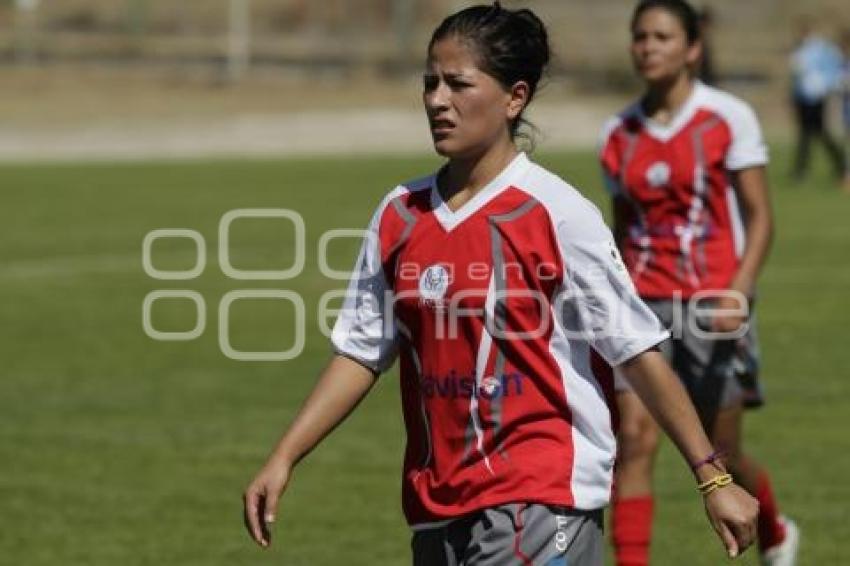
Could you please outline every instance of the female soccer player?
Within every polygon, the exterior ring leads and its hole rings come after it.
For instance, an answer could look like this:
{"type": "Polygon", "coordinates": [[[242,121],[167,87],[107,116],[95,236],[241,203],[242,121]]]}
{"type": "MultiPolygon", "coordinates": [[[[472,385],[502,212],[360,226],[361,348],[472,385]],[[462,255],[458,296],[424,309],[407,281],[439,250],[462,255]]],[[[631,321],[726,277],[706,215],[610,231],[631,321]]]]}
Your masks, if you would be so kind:
{"type": "MultiPolygon", "coordinates": [[[[683,0],[645,0],[639,3],[632,18],[632,59],[647,88],[640,100],[612,119],[606,126],[601,154],[603,172],[613,196],[615,237],[640,296],[674,334],[661,348],[684,383],[709,435],[735,479],[761,502],[758,523],[759,545],[765,564],[793,564],[799,539],[795,524],[779,515],[766,472],[740,448],[742,407],[753,400],[739,378],[752,376],[756,364],[755,337],[745,315],[771,241],[772,219],[765,174],[767,156],[757,120],[749,106],[729,94],[706,86],[693,79],[692,69],[700,58],[698,15],[683,0]]],[[[619,566],[648,564],[653,504],[651,483],[658,433],[647,407],[624,380],[617,379],[617,400],[621,414],[615,501],[613,507],[613,537],[619,566]]]]}
{"type": "MultiPolygon", "coordinates": [[[[404,511],[413,531],[414,565],[602,564],[602,510],[609,498],[615,443],[605,392],[607,363],[621,370],[691,464],[701,462],[713,451],[683,388],[654,346],[667,338],[653,313],[638,299],[599,212],[564,181],[530,161],[514,143],[526,107],[533,97],[549,58],[548,36],[542,22],[529,10],[506,10],[497,5],[471,7],[450,16],[436,29],[429,44],[423,98],[436,152],[448,160],[437,173],[396,187],[385,197],[372,219],[332,341],[336,352],[298,415],[244,495],[246,524],[256,543],[269,545],[268,529],[294,466],[343,420],[399,355],[403,412],[408,435],[402,484],[404,511]]],[[[732,556],[744,550],[755,538],[756,501],[733,483],[720,462],[696,467],[695,473],[710,520],[732,556]]]]}

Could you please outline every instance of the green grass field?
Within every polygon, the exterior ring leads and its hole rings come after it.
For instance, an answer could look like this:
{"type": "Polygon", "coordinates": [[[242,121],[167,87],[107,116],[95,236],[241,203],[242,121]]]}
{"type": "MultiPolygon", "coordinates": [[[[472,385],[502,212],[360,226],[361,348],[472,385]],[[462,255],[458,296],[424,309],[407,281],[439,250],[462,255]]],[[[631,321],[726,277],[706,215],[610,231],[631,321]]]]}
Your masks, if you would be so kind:
{"type": "MultiPolygon", "coordinates": [[[[283,501],[272,550],[259,551],[242,531],[240,494],[303,398],[330,351],[315,322],[319,294],[342,286],[318,273],[317,238],[328,228],[362,228],[381,196],[397,182],[432,170],[435,158],[362,158],[288,161],[233,161],[104,165],[1,166],[0,356],[0,563],[26,565],[211,565],[215,564],[364,565],[407,564],[409,535],[400,511],[399,484],[403,441],[396,372],[388,373],[353,417],[300,466],[283,501]],[[223,276],[217,262],[217,225],[222,214],[234,208],[287,208],[300,212],[307,220],[307,264],[302,275],[288,282],[233,281],[223,276]],[[290,362],[239,362],[226,359],[217,346],[218,302],[228,290],[285,288],[303,294],[307,307],[308,338],[303,355],[290,362]],[[192,228],[205,236],[209,261],[202,277],[189,281],[156,281],[142,272],[141,251],[144,234],[156,228],[192,228]],[[203,295],[209,320],[203,336],[190,342],[156,342],[143,334],[141,308],[144,295],[156,289],[191,289],[203,295]]],[[[847,563],[844,550],[850,537],[850,464],[847,336],[850,280],[850,197],[834,190],[823,173],[803,187],[783,183],[785,153],[778,151],[772,175],[779,236],[761,284],[760,315],[769,406],[747,419],[748,447],[772,469],[782,508],[803,527],[802,565],[830,566],[847,563]]],[[[708,566],[727,562],[707,523],[685,467],[667,444],[658,469],[657,485],[661,498],[653,553],[657,565],[708,566]]],[[[235,348],[278,351],[291,345],[292,308],[282,303],[250,301],[233,305],[231,328],[235,348]]],[[[232,263],[245,270],[286,266],[292,259],[289,231],[278,221],[235,222],[231,238],[232,263]]],[[[604,201],[592,154],[543,155],[539,159],[599,202],[604,201]]],[[[154,263],[161,269],[189,269],[195,261],[191,242],[173,239],[154,245],[154,263]]],[[[188,302],[157,304],[152,317],[157,329],[191,329],[195,316],[188,302]]],[[[352,261],[353,247],[339,241],[331,249],[334,268],[345,269],[352,261]]],[[[752,551],[739,564],[758,564],[752,551]]]]}

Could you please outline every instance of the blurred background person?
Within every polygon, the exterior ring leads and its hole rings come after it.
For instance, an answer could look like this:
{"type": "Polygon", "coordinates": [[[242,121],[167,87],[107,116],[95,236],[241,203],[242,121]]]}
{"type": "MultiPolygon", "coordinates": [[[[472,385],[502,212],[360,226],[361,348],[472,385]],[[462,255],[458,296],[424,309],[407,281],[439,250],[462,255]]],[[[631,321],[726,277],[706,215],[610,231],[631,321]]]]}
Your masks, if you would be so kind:
{"type": "MultiPolygon", "coordinates": [[[[737,374],[740,365],[755,368],[756,346],[748,313],[730,314],[754,297],[757,280],[771,243],[773,222],[765,169],[769,157],[754,110],[738,98],[697,81],[692,75],[700,56],[699,19],[695,10],[683,0],[644,0],[636,7],[632,21],[631,57],[646,89],[641,98],[607,123],[600,157],[606,182],[613,197],[614,235],[639,294],[674,336],[660,346],[687,389],[717,452],[694,467],[726,465],[742,486],[759,500],[758,545],[765,565],[794,565],[799,537],[796,524],[780,515],[767,472],[743,450],[742,415],[748,396],[737,374]],[[706,317],[697,312],[709,306],[716,310],[706,317]],[[708,301],[694,299],[700,295],[709,296],[708,301]]],[[[618,566],[644,566],[649,564],[653,502],[652,476],[658,445],[658,427],[626,381],[618,378],[616,388],[620,416],[618,463],[615,472],[616,492],[612,509],[612,532],[618,566]]]]}
{"type": "Polygon", "coordinates": [[[822,142],[827,152],[836,178],[840,179],[844,174],[844,157],[840,146],[829,132],[826,116],[826,107],[829,96],[836,88],[840,80],[842,63],[841,53],[834,44],[817,34],[813,20],[808,17],[801,17],[797,23],[795,48],[790,57],[790,64],[792,79],[792,100],[797,128],[797,141],[796,154],[792,174],[795,181],[802,181],[805,177],[809,167],[812,140],[816,138],[822,142]]]}
{"type": "Polygon", "coordinates": [[[844,28],[840,35],[843,60],[842,65],[841,96],[843,131],[844,155],[844,164],[845,170],[844,174],[843,187],[846,192],[850,192],[850,28],[844,28]]]}

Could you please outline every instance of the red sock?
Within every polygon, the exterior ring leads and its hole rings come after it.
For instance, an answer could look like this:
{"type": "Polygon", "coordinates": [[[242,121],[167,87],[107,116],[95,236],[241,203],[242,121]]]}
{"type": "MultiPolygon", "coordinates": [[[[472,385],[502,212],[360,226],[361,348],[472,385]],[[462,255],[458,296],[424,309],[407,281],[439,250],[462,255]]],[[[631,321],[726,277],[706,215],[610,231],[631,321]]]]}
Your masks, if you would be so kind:
{"type": "Polygon", "coordinates": [[[652,528],[652,519],[654,502],[651,496],[636,497],[614,500],[612,512],[612,536],[615,552],[617,566],[647,566],[649,562],[649,551],[652,528]]]}
{"type": "Polygon", "coordinates": [[[761,472],[758,477],[757,482],[757,487],[755,496],[760,504],[758,522],[758,538],[760,552],[781,543],[784,539],[785,535],[785,531],[784,527],[779,520],[778,508],[774,498],[770,481],[768,476],[765,472],[761,472]]]}

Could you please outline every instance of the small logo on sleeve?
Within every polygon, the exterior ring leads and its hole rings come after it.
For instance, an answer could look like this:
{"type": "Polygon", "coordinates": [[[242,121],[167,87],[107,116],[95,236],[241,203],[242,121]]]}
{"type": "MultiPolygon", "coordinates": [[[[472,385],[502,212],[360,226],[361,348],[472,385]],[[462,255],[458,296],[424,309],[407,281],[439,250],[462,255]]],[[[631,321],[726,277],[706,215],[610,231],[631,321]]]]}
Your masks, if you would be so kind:
{"type": "Polygon", "coordinates": [[[615,242],[609,240],[607,243],[608,248],[608,252],[613,262],[616,269],[622,273],[626,273],[627,271],[626,267],[622,259],[622,257],[615,243],[615,242]]]}

